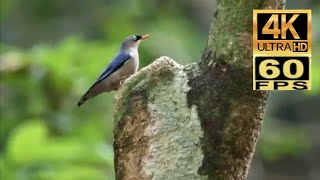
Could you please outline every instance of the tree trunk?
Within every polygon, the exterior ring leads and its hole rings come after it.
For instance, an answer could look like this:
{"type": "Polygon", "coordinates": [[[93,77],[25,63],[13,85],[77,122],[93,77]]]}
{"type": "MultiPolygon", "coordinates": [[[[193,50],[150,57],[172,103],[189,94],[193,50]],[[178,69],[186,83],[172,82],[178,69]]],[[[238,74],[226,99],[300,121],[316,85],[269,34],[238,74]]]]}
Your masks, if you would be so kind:
{"type": "Polygon", "coordinates": [[[155,180],[170,179],[178,180],[199,179],[215,179],[222,180],[246,178],[260,130],[268,93],[267,91],[252,91],[252,9],[282,9],[284,5],[284,0],[218,0],[215,14],[207,44],[200,62],[184,66],[178,64],[169,57],[161,57],[148,66],[143,68],[126,81],[116,95],[114,141],[116,179],[125,180],[142,180],[151,179],[155,180]]]}

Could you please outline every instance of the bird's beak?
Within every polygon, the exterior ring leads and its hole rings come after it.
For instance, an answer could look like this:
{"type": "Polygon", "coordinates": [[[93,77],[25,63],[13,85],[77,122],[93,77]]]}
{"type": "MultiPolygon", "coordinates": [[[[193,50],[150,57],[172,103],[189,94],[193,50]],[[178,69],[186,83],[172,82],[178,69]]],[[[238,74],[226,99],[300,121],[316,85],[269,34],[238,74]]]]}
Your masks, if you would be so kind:
{"type": "Polygon", "coordinates": [[[149,37],[148,33],[147,35],[143,35],[141,38],[141,40],[144,40],[148,38],[149,37]]]}

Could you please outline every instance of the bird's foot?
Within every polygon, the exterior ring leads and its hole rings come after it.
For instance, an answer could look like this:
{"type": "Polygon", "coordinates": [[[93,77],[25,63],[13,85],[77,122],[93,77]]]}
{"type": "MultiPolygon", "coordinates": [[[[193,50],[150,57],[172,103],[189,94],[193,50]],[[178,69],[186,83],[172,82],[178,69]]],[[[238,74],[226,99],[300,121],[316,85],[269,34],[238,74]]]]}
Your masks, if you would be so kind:
{"type": "Polygon", "coordinates": [[[129,76],[125,76],[120,79],[120,80],[124,80],[130,77],[132,75],[127,75],[129,76]]]}
{"type": "Polygon", "coordinates": [[[129,76],[125,76],[120,79],[120,86],[123,84],[126,79],[130,77],[130,74],[129,76]]]}

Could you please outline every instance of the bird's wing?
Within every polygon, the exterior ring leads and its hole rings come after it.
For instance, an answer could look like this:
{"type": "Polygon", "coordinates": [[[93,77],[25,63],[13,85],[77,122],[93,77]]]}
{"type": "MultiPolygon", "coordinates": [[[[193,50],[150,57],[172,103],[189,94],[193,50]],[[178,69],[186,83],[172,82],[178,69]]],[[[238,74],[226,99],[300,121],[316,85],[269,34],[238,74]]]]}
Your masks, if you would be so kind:
{"type": "Polygon", "coordinates": [[[82,105],[87,99],[88,98],[87,96],[93,88],[107,77],[112,73],[118,70],[125,62],[131,58],[132,57],[128,54],[119,53],[113,60],[106,69],[98,78],[96,82],[92,85],[82,97],[80,101],[78,102],[78,106],[82,105]]]}
{"type": "Polygon", "coordinates": [[[99,82],[106,78],[107,77],[112,73],[118,70],[125,62],[131,58],[132,57],[128,54],[123,54],[121,53],[117,55],[106,69],[102,74],[98,77],[97,82],[99,82]]]}

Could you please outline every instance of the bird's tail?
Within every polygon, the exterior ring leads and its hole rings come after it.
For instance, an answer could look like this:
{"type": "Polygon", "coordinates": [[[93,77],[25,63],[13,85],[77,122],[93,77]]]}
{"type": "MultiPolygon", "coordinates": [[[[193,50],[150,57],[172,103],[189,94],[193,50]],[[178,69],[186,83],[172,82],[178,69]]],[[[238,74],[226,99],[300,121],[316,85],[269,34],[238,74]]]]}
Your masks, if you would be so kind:
{"type": "Polygon", "coordinates": [[[79,107],[86,102],[87,98],[85,95],[79,100],[79,101],[77,105],[79,107]]]}
{"type": "Polygon", "coordinates": [[[97,81],[97,82],[93,84],[81,98],[77,105],[80,107],[83,104],[89,99],[96,96],[102,92],[104,91],[103,86],[103,84],[99,83],[101,81],[97,81]]]}

